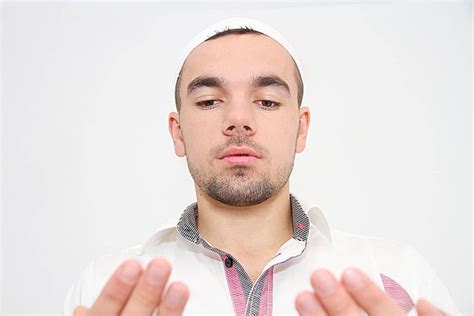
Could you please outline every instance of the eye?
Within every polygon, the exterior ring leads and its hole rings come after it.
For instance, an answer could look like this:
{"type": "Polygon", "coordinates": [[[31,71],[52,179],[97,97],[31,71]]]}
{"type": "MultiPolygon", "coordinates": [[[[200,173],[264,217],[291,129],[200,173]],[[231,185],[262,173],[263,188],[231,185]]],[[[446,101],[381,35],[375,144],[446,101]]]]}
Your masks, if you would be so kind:
{"type": "Polygon", "coordinates": [[[215,100],[211,99],[209,100],[205,100],[197,102],[196,101],[196,105],[202,108],[210,108],[214,107],[218,105],[218,100],[215,100]]]}
{"type": "Polygon", "coordinates": [[[267,110],[277,109],[281,104],[277,102],[269,100],[260,100],[256,102],[263,108],[267,110]]]}

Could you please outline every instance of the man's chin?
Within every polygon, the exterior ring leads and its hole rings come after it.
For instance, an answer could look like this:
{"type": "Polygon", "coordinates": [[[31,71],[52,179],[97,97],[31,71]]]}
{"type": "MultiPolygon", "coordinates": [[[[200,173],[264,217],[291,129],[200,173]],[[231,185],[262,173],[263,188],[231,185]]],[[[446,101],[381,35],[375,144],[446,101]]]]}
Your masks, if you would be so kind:
{"type": "Polygon", "coordinates": [[[210,196],[219,202],[225,205],[235,207],[247,207],[259,205],[269,199],[272,196],[261,197],[255,198],[257,197],[251,197],[243,195],[242,196],[238,195],[233,195],[235,196],[216,196],[214,197],[210,196]]]}
{"type": "Polygon", "coordinates": [[[272,196],[275,192],[275,188],[269,180],[262,178],[257,180],[255,179],[245,177],[234,177],[216,180],[209,182],[205,188],[205,192],[212,198],[226,205],[243,207],[244,206],[251,206],[261,204],[272,196]]]}

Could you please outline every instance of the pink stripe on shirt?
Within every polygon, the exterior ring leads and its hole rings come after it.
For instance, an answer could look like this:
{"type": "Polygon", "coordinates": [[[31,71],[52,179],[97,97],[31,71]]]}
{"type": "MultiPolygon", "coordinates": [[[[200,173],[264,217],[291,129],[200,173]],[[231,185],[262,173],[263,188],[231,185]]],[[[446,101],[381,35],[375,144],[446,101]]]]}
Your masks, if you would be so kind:
{"type": "Polygon", "coordinates": [[[413,301],[409,295],[404,288],[399,285],[396,281],[389,277],[383,274],[380,274],[383,284],[385,291],[400,307],[403,311],[407,312],[411,310],[415,305],[413,301]]]}
{"type": "Polygon", "coordinates": [[[264,287],[262,293],[259,309],[259,316],[270,316],[272,315],[273,293],[273,267],[266,272],[264,287]]]}
{"type": "Polygon", "coordinates": [[[239,316],[244,315],[246,306],[246,298],[239,278],[237,270],[235,269],[235,265],[229,268],[230,267],[225,266],[225,262],[226,256],[221,254],[221,258],[223,262],[224,266],[225,273],[232,301],[234,309],[235,315],[239,316]]]}

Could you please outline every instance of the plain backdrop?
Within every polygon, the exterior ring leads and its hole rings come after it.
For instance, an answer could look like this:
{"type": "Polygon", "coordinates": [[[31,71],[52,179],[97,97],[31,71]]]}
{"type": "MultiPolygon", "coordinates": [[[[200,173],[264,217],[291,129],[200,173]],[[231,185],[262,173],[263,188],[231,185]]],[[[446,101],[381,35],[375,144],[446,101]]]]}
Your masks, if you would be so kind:
{"type": "Polygon", "coordinates": [[[350,232],[398,240],[413,245],[432,265],[449,289],[459,309],[466,314],[472,314],[472,101],[472,5],[466,1],[435,2],[310,2],[215,2],[193,1],[185,3],[145,2],[140,3],[86,2],[4,2],[2,9],[2,297],[4,313],[61,313],[63,298],[86,264],[100,255],[141,243],[167,221],[177,221],[182,210],[194,200],[193,184],[184,159],[175,158],[167,128],[167,114],[174,109],[173,94],[177,56],[189,40],[199,31],[218,20],[235,16],[255,18],[274,26],[292,43],[298,55],[306,89],[303,103],[312,109],[312,121],[307,149],[297,156],[290,190],[316,203],[324,209],[333,227],[350,232]]]}

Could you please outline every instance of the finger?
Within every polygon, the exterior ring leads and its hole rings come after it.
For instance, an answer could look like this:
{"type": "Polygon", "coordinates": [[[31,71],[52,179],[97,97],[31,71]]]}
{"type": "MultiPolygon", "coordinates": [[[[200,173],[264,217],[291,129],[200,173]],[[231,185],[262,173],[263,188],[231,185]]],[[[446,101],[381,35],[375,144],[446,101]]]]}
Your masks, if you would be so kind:
{"type": "Polygon", "coordinates": [[[357,305],[345,289],[334,277],[328,270],[320,269],[314,272],[311,276],[311,283],[321,303],[329,315],[334,316],[345,315],[343,316],[354,315],[359,315],[359,309],[357,305]]]}
{"type": "Polygon", "coordinates": [[[418,315],[419,316],[445,316],[446,314],[431,304],[431,303],[424,299],[421,299],[417,302],[416,307],[418,315]]]}
{"type": "Polygon", "coordinates": [[[103,289],[101,293],[90,310],[90,314],[95,315],[118,315],[127,301],[140,276],[142,269],[141,264],[133,260],[128,260],[121,265],[113,274],[103,289]]]}
{"type": "Polygon", "coordinates": [[[146,270],[142,275],[132,293],[121,314],[124,315],[151,315],[154,308],[160,304],[161,296],[170,274],[171,270],[171,265],[164,259],[158,258],[151,261],[148,265],[146,270]]]}
{"type": "Polygon", "coordinates": [[[327,312],[321,304],[318,299],[313,292],[305,291],[298,294],[295,301],[295,306],[300,316],[328,316],[327,312]]]}
{"type": "Polygon", "coordinates": [[[189,297],[189,289],[184,283],[180,282],[171,283],[159,308],[158,316],[175,316],[182,315],[185,305],[189,297]]]}
{"type": "Polygon", "coordinates": [[[393,300],[373,283],[366,275],[356,268],[350,268],[345,270],[342,276],[342,283],[357,303],[371,316],[388,315],[406,315],[393,300]]]}
{"type": "Polygon", "coordinates": [[[75,308],[73,315],[76,316],[85,316],[88,310],[88,309],[82,306],[79,306],[75,308]]]}

